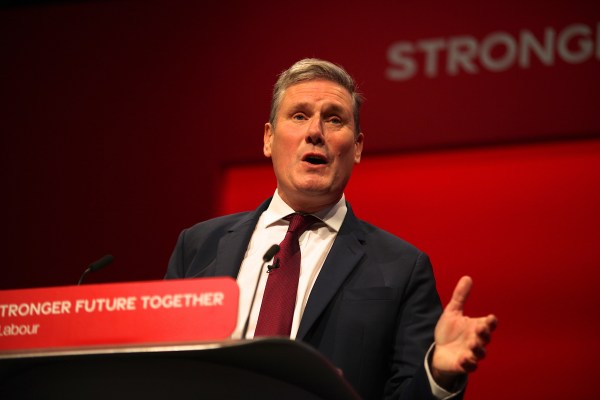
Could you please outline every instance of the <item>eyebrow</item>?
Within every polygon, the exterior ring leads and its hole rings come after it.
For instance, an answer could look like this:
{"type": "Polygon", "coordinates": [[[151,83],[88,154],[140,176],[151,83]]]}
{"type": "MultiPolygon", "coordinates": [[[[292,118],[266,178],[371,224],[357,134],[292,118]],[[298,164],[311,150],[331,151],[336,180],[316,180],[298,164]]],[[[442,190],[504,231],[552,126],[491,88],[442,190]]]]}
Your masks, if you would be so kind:
{"type": "MultiPolygon", "coordinates": [[[[347,110],[345,108],[335,104],[330,104],[325,106],[325,111],[330,113],[332,112],[338,114],[346,114],[347,110]]],[[[352,111],[349,111],[349,115],[352,115],[352,111]]]]}
{"type": "MultiPolygon", "coordinates": [[[[339,105],[331,103],[326,103],[324,109],[325,112],[328,113],[345,114],[346,112],[345,108],[339,105]]],[[[302,102],[294,104],[291,108],[293,110],[301,109],[305,109],[307,108],[311,109],[313,108],[313,104],[308,102],[302,102]]],[[[352,115],[352,110],[350,110],[348,115],[352,115]]]]}

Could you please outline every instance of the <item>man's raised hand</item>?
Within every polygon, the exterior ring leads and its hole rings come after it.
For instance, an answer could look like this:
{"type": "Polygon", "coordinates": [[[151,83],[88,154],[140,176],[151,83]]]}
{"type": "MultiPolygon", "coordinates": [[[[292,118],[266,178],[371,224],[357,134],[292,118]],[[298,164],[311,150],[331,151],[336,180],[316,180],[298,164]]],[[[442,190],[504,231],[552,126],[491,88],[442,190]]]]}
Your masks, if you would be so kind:
{"type": "Polygon", "coordinates": [[[459,281],[453,292],[452,298],[444,310],[435,328],[435,346],[431,362],[431,370],[434,380],[443,387],[449,388],[457,376],[474,371],[477,367],[479,361],[486,357],[486,347],[490,342],[492,332],[496,329],[497,319],[493,314],[484,317],[474,318],[468,317],[463,314],[464,305],[468,297],[473,283],[470,277],[464,276],[459,281]]]}

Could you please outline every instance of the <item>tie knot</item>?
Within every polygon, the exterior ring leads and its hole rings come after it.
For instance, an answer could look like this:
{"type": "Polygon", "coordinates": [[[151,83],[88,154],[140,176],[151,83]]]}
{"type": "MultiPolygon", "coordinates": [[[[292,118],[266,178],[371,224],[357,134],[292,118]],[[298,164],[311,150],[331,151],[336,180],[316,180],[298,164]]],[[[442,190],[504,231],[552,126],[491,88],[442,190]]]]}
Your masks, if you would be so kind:
{"type": "Polygon", "coordinates": [[[318,218],[312,215],[308,214],[293,213],[285,217],[285,219],[290,221],[290,226],[289,224],[288,232],[293,232],[299,236],[303,233],[313,224],[319,220],[318,218]]]}

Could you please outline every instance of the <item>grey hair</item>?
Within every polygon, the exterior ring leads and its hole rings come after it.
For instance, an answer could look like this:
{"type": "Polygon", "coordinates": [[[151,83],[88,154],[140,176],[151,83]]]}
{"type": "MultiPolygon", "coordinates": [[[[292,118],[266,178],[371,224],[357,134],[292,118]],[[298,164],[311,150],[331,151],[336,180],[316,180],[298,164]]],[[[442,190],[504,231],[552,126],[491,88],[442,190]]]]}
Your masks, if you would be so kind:
{"type": "Polygon", "coordinates": [[[303,82],[321,79],[330,81],[338,84],[344,88],[350,93],[353,104],[353,115],[356,135],[360,134],[360,110],[363,100],[362,96],[357,90],[357,86],[352,77],[340,66],[324,60],[313,58],[306,58],[297,62],[280,74],[278,79],[274,86],[269,122],[274,126],[277,113],[286,89],[295,84],[303,82]]]}

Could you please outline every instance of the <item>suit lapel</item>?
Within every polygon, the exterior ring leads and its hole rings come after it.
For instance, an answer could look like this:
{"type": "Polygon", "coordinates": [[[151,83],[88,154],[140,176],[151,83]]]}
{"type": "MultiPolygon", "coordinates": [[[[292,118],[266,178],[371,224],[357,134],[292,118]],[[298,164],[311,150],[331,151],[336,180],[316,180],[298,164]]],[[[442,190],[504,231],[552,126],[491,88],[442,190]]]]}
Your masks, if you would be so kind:
{"type": "Polygon", "coordinates": [[[271,198],[264,202],[254,211],[244,217],[230,228],[226,234],[219,240],[217,255],[215,262],[216,276],[230,276],[236,279],[250,240],[259,218],[269,205],[271,198]]]}
{"type": "Polygon", "coordinates": [[[302,340],[329,303],[338,291],[347,277],[355,267],[364,255],[364,233],[360,226],[358,219],[355,217],[349,205],[348,205],[348,212],[338,234],[321,270],[309,297],[300,325],[296,338],[302,340]]]}

